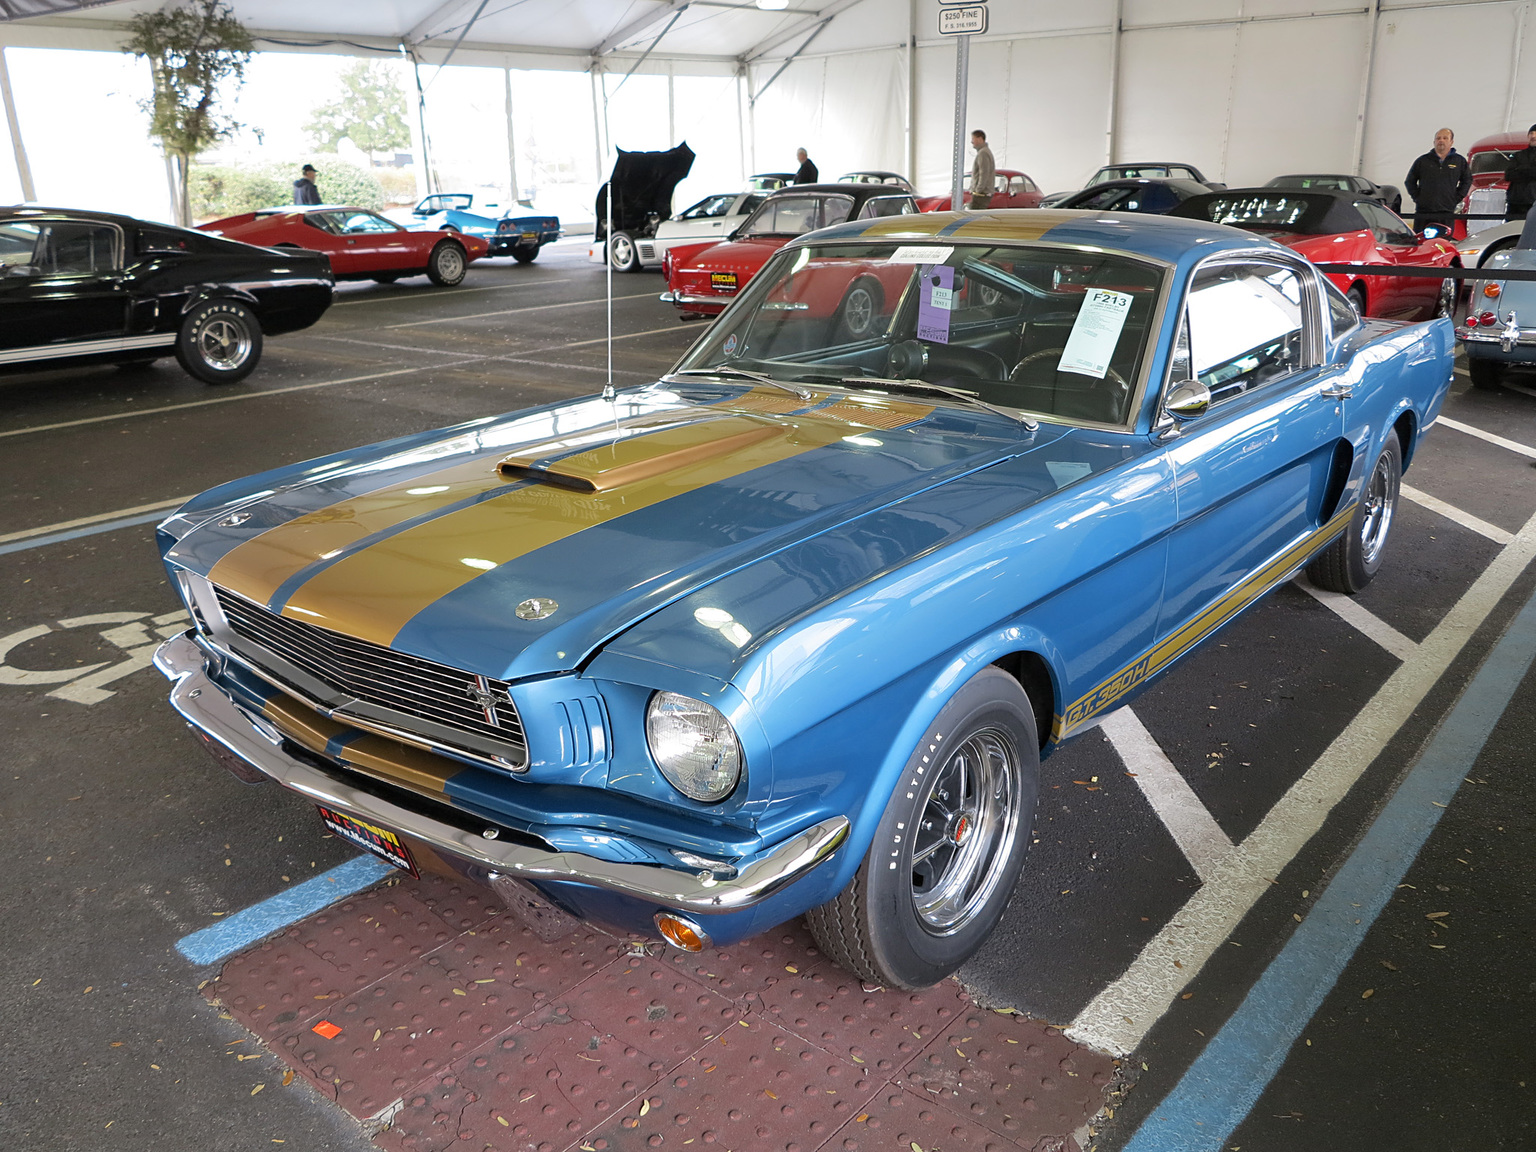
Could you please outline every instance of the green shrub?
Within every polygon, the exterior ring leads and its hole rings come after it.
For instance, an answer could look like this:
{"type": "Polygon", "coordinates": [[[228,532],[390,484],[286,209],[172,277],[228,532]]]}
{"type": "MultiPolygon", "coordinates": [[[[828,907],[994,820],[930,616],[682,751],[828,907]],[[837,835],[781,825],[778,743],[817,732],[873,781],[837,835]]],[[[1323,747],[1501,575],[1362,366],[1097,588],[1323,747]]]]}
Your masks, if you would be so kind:
{"type": "Polygon", "coordinates": [[[370,170],[332,156],[317,156],[288,163],[270,162],[246,165],[194,165],[190,175],[190,199],[194,219],[204,221],[292,203],[292,183],[297,179],[304,162],[313,163],[319,170],[317,181],[322,201],[378,209],[386,204],[385,193],[379,181],[370,170]]]}

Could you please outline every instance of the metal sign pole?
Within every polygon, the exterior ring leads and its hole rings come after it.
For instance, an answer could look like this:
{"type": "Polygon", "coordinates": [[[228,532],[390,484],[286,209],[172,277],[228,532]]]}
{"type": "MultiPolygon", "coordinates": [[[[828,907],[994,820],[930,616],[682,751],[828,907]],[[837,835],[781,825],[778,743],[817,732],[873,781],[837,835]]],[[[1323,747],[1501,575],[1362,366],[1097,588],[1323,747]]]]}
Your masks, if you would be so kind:
{"type": "Polygon", "coordinates": [[[969,48],[971,36],[959,34],[956,38],[957,49],[954,136],[952,176],[952,210],[958,211],[963,208],[963,190],[968,82],[969,48]]]}

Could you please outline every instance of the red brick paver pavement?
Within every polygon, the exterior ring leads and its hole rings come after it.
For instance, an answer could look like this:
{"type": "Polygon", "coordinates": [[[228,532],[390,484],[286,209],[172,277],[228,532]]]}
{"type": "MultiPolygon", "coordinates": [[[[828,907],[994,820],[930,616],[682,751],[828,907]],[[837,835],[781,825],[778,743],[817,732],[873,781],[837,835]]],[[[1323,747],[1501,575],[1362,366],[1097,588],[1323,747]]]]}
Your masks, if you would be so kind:
{"type": "Polygon", "coordinates": [[[232,959],[204,991],[265,1041],[293,1070],[356,1117],[377,1127],[376,1142],[392,1152],[543,1152],[671,1149],[946,1152],[1076,1152],[1075,1134],[1104,1107],[1115,1062],[1072,1044],[1053,1027],[975,1006],[954,981],[917,993],[867,988],[821,956],[799,920],[734,947],[690,955],[588,931],[544,943],[478,888],[430,877],[387,884],[331,907],[232,959]]]}

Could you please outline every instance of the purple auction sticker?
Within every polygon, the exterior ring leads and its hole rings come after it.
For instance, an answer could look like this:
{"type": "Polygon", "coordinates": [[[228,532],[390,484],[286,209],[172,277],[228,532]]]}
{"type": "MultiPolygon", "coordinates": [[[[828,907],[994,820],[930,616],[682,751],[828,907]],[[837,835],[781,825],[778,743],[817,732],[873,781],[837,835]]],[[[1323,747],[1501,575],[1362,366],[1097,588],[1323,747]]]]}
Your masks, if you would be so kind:
{"type": "Polygon", "coordinates": [[[934,266],[920,267],[921,280],[916,338],[932,342],[947,344],[950,338],[951,317],[954,305],[954,268],[943,264],[934,266]]]}

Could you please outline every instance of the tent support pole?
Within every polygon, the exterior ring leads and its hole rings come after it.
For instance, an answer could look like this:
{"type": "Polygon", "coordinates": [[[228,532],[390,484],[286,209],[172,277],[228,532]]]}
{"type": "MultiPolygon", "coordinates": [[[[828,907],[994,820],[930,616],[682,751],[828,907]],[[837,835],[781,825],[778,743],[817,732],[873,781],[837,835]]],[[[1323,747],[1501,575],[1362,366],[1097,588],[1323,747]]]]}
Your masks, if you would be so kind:
{"type": "Polygon", "coordinates": [[[510,207],[518,202],[521,198],[517,172],[516,152],[517,148],[513,112],[513,96],[510,66],[504,68],[505,101],[504,105],[508,152],[509,193],[510,207]]]}
{"type": "Polygon", "coordinates": [[[951,209],[956,212],[964,209],[963,195],[965,128],[967,109],[970,35],[957,35],[955,110],[952,162],[952,188],[951,209]]]}
{"type": "Polygon", "coordinates": [[[4,49],[0,47],[0,97],[2,97],[20,185],[23,201],[33,201],[37,199],[31,171],[20,130],[4,49]]]}
{"type": "Polygon", "coordinates": [[[909,11],[909,33],[906,46],[906,63],[907,67],[906,86],[906,175],[915,184],[918,179],[917,166],[917,146],[916,111],[917,99],[916,56],[917,38],[918,0],[910,0],[909,11]]]}
{"type": "Polygon", "coordinates": [[[1116,0],[1114,9],[1110,51],[1106,153],[1106,164],[1115,164],[1118,159],[1118,144],[1122,38],[1123,32],[1123,0],[1116,0]]]}
{"type": "Polygon", "coordinates": [[[1373,0],[1367,19],[1369,21],[1363,73],[1361,83],[1354,140],[1352,173],[1357,176],[1362,173],[1366,126],[1376,50],[1377,34],[1380,20],[1381,0],[1373,0]]]}
{"type": "Polygon", "coordinates": [[[1524,35],[1530,4],[1526,3],[1517,10],[1515,35],[1513,39],[1509,86],[1504,118],[1504,132],[1513,131],[1513,114],[1516,98],[1524,35]]]}

